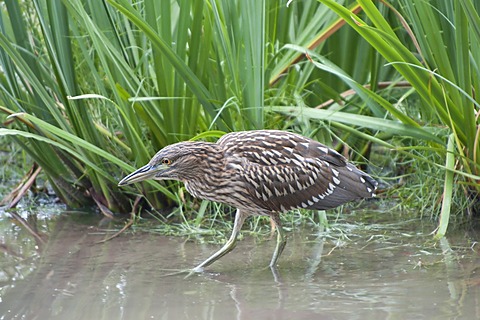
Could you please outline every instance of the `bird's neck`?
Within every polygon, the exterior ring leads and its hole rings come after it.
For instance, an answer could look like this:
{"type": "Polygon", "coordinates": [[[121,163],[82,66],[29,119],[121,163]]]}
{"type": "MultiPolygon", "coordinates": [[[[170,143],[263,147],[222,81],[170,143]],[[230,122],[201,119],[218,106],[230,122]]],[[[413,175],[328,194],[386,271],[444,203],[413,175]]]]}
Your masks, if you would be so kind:
{"type": "Polygon", "coordinates": [[[185,186],[187,191],[193,196],[199,198],[214,201],[218,201],[215,196],[218,192],[217,191],[225,187],[226,187],[225,171],[221,170],[217,167],[215,167],[210,170],[204,170],[203,173],[184,181],[185,186]]]}

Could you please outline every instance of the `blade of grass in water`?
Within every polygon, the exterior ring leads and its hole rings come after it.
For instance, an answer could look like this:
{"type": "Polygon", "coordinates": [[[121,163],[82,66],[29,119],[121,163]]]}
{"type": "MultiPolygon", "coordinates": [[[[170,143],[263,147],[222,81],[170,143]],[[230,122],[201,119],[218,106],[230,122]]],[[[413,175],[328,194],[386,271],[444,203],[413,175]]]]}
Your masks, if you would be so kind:
{"type": "Polygon", "coordinates": [[[446,169],[445,174],[444,190],[439,225],[435,235],[435,238],[439,239],[445,236],[449,222],[451,208],[452,202],[452,198],[454,183],[454,176],[455,158],[454,154],[455,150],[455,140],[453,134],[451,134],[448,139],[447,148],[447,152],[445,164],[446,169]]]}

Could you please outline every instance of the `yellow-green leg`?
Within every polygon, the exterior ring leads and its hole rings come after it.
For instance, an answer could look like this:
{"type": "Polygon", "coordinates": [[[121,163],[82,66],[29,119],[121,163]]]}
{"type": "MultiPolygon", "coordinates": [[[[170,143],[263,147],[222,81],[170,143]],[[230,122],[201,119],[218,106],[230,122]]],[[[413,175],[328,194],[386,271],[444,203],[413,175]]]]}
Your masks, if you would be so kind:
{"type": "Polygon", "coordinates": [[[274,223],[276,227],[277,233],[277,241],[274,253],[273,255],[269,266],[274,269],[277,265],[277,261],[284,249],[287,241],[286,236],[281,224],[280,217],[278,214],[275,214],[271,216],[271,218],[274,223]]]}
{"type": "Polygon", "coordinates": [[[200,264],[191,270],[194,272],[202,272],[204,268],[210,265],[220,258],[228,253],[233,250],[236,244],[237,237],[242,227],[245,220],[249,215],[245,213],[238,209],[237,210],[233,228],[231,236],[223,247],[200,264]]]}

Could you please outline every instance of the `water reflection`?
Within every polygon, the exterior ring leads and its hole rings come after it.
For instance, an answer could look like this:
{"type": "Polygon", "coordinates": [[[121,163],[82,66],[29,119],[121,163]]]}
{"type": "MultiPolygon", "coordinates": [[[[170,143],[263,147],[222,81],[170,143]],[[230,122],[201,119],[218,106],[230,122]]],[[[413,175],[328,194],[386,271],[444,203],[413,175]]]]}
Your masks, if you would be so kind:
{"type": "Polygon", "coordinates": [[[70,215],[60,215],[52,220],[30,220],[41,234],[49,234],[45,247],[23,227],[4,217],[0,224],[2,245],[0,307],[0,319],[22,318],[27,319],[223,319],[227,318],[244,319],[261,318],[274,319],[370,319],[445,318],[472,319],[480,317],[479,294],[480,277],[478,273],[479,257],[477,244],[478,233],[461,231],[450,233],[449,237],[435,243],[429,234],[435,225],[419,220],[396,223],[405,219],[398,215],[390,215],[391,220],[377,224],[367,223],[363,225],[349,221],[337,221],[326,234],[310,227],[303,227],[289,233],[289,242],[280,260],[279,274],[273,274],[267,266],[275,244],[266,237],[245,236],[234,251],[207,269],[207,272],[186,278],[182,275],[165,277],[169,270],[191,267],[218,249],[218,245],[202,244],[179,238],[140,233],[126,233],[106,243],[98,244],[106,235],[92,215],[70,215]]]}

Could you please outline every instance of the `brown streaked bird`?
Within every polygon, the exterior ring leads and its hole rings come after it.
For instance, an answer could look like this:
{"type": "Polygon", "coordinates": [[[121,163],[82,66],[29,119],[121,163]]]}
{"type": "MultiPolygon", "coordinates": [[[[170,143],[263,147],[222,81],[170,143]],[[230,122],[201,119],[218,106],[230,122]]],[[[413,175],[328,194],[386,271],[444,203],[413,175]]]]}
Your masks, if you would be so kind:
{"type": "Polygon", "coordinates": [[[257,130],[230,133],[225,135],[215,143],[205,142],[182,142],[170,145],[159,151],[147,164],[125,177],[119,182],[120,186],[149,179],[182,181],[189,193],[195,197],[229,205],[237,208],[232,234],[223,247],[191,271],[199,272],[235,248],[237,237],[246,218],[251,215],[263,215],[271,217],[276,226],[277,234],[277,243],[269,266],[274,269],[286,243],[286,238],[282,228],[279,213],[298,208],[321,210],[333,208],[353,200],[373,197],[378,183],[367,174],[358,169],[337,152],[318,142],[294,133],[274,130],[257,130]]]}

